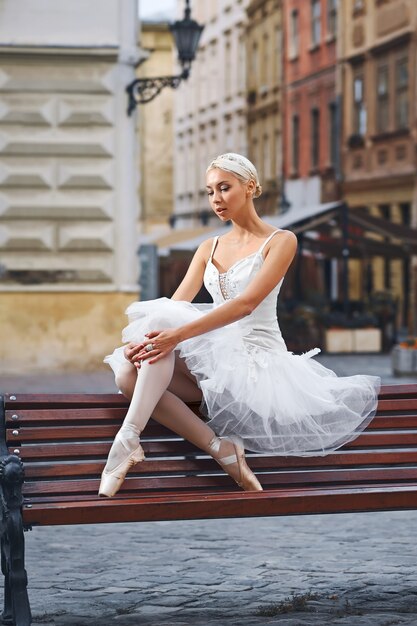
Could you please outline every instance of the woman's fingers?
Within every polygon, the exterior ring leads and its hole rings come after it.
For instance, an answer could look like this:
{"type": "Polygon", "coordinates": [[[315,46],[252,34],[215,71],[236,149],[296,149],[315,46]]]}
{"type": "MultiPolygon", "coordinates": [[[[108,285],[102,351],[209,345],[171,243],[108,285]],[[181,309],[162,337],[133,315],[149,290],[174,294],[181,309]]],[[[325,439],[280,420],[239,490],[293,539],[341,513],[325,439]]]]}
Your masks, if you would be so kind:
{"type": "Polygon", "coordinates": [[[151,351],[147,351],[145,350],[137,355],[134,359],[138,361],[142,361],[149,360],[150,364],[162,358],[171,352],[173,350],[167,349],[156,348],[151,351]]]}
{"type": "Polygon", "coordinates": [[[151,331],[144,336],[148,339],[140,344],[135,345],[135,349],[131,353],[131,362],[136,365],[140,362],[148,360],[150,364],[155,362],[163,358],[175,348],[177,341],[174,341],[169,330],[167,331],[151,331]],[[146,349],[150,346],[152,346],[152,350],[146,349]],[[151,341],[156,338],[159,338],[155,341],[151,341]]]}
{"type": "Polygon", "coordinates": [[[131,342],[125,346],[124,353],[125,358],[129,361],[133,363],[134,363],[136,355],[137,355],[144,349],[145,345],[146,344],[142,343],[138,344],[131,342]]]}

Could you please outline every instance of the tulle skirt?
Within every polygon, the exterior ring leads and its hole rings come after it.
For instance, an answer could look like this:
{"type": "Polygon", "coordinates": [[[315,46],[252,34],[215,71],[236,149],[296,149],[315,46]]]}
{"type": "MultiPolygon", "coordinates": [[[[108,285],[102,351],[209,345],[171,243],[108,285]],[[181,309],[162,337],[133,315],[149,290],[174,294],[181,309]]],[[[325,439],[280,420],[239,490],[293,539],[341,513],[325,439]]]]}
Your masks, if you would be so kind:
{"type": "MultiPolygon", "coordinates": [[[[339,376],[312,358],[321,350],[317,348],[299,356],[283,348],[277,343],[276,348],[268,349],[248,340],[247,333],[238,322],[184,341],[176,349],[197,381],[203,396],[202,411],[208,419],[208,423],[219,436],[235,434],[242,438],[245,448],[254,452],[287,456],[310,456],[325,455],[357,437],[375,415],[381,381],[379,377],[366,375],[339,376]]],[[[146,332],[181,326],[205,314],[214,305],[199,305],[162,298],[156,300],[132,303],[126,311],[129,321],[122,334],[123,342],[142,342],[146,332]]],[[[122,363],[126,363],[122,346],[104,359],[112,368],[116,374],[122,363]]]]}

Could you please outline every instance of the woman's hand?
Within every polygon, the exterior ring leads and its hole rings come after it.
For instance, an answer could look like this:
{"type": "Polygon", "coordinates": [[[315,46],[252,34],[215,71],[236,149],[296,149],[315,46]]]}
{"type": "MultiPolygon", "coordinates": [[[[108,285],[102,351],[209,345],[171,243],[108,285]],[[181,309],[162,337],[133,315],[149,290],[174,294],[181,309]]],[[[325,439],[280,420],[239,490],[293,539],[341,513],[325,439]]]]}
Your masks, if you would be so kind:
{"type": "Polygon", "coordinates": [[[135,342],[129,342],[124,348],[123,352],[124,356],[128,361],[134,365],[139,365],[140,368],[140,362],[139,364],[135,363],[135,358],[139,352],[143,349],[143,344],[133,343],[135,342]]]}
{"type": "Polygon", "coordinates": [[[145,335],[149,340],[136,346],[141,349],[135,354],[132,360],[133,365],[140,367],[140,362],[149,358],[149,365],[156,362],[167,355],[174,350],[180,340],[178,330],[176,329],[167,329],[160,331],[151,331],[145,335]],[[150,344],[152,346],[152,350],[146,349],[150,344]]]}

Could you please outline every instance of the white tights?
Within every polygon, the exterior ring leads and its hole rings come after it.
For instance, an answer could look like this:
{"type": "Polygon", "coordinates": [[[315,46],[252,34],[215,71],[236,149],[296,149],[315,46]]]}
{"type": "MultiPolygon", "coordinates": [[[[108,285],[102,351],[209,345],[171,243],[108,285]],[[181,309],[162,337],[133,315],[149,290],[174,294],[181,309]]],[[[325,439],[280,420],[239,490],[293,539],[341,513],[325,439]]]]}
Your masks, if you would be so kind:
{"type": "MultiPolygon", "coordinates": [[[[192,412],[185,402],[201,401],[201,392],[183,360],[173,352],[151,365],[145,360],[138,371],[130,362],[123,365],[116,377],[116,384],[125,396],[132,400],[122,426],[117,434],[109,454],[106,469],[111,471],[130,453],[138,447],[139,437],[151,416],[157,421],[175,432],[206,452],[213,454],[213,448],[208,447],[215,435],[214,431],[192,412]]],[[[222,439],[220,447],[216,452],[215,459],[234,453],[233,443],[222,439]]]]}

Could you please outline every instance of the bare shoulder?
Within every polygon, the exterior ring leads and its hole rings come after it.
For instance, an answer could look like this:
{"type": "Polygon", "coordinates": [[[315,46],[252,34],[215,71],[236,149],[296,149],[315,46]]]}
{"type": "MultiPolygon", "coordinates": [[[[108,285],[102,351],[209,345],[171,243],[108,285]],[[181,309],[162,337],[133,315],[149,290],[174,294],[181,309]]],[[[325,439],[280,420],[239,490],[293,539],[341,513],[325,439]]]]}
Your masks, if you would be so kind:
{"type": "Polygon", "coordinates": [[[298,244],[297,236],[291,231],[283,229],[278,231],[277,235],[272,238],[270,244],[271,242],[271,248],[281,247],[284,245],[290,247],[297,246],[298,244]]]}
{"type": "Polygon", "coordinates": [[[272,237],[269,243],[268,248],[265,255],[271,252],[279,251],[282,255],[283,250],[289,254],[295,255],[298,245],[298,241],[296,235],[291,231],[282,229],[278,231],[276,235],[272,237]]]}
{"type": "Polygon", "coordinates": [[[290,242],[297,244],[298,243],[297,236],[292,231],[283,229],[278,233],[278,238],[282,239],[281,240],[281,241],[290,242]]]}
{"type": "Polygon", "coordinates": [[[207,261],[210,255],[211,251],[214,241],[215,238],[211,238],[202,242],[199,246],[196,252],[196,256],[197,255],[201,258],[207,261]]]}

